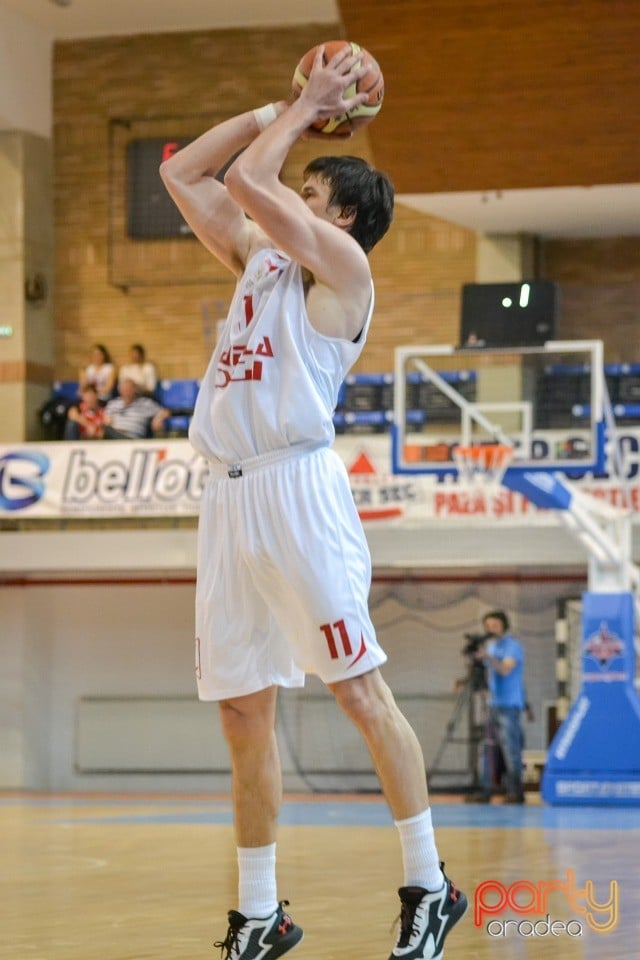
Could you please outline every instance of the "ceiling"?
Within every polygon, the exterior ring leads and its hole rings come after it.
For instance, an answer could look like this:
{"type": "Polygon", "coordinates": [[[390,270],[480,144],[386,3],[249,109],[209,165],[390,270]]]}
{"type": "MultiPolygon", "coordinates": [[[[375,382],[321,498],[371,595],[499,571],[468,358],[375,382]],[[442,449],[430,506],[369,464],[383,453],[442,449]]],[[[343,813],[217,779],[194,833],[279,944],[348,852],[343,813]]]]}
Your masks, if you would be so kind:
{"type": "MultiPolygon", "coordinates": [[[[183,30],[222,29],[238,27],[295,25],[305,23],[336,23],[341,20],[339,0],[230,0],[116,0],[0,0],[1,4],[45,30],[56,40],[183,30]]],[[[418,210],[476,231],[495,234],[512,233],[532,234],[547,238],[577,237],[637,236],[640,232],[640,183],[617,185],[603,185],[477,192],[400,194],[398,200],[418,210]]],[[[401,23],[393,23],[388,29],[401,30],[401,23]]],[[[403,81],[396,84],[400,90],[405,86],[403,81]]]]}
{"type": "Polygon", "coordinates": [[[600,238],[610,236],[640,236],[640,184],[579,187],[427,194],[403,194],[400,200],[413,208],[478,232],[493,234],[522,233],[549,238],[600,238]]]}
{"type": "Polygon", "coordinates": [[[246,0],[144,0],[0,0],[0,4],[49,30],[55,39],[66,40],[94,37],[178,31],[225,29],[237,27],[293,25],[303,23],[334,23],[340,20],[337,0],[246,0]]]}

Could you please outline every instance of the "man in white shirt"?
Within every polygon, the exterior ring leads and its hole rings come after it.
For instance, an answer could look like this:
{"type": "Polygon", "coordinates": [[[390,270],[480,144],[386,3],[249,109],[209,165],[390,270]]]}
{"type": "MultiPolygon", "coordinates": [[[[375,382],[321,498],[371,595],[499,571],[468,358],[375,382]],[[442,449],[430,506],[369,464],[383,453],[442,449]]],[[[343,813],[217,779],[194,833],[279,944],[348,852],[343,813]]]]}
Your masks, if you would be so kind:
{"type": "Polygon", "coordinates": [[[162,427],[170,412],[150,397],[140,395],[138,385],[132,379],[126,379],[120,383],[119,391],[120,396],[107,403],[104,414],[102,434],[103,439],[141,439],[149,436],[162,427]]]}

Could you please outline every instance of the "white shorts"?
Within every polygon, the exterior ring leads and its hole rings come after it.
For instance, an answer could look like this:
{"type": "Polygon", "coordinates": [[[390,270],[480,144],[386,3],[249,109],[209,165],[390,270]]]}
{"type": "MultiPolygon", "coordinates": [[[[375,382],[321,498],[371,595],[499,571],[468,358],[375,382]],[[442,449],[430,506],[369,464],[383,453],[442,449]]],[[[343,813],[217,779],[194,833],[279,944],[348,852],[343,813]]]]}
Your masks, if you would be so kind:
{"type": "Polygon", "coordinates": [[[196,672],[199,697],[203,700],[217,700],[250,694],[273,685],[288,687],[303,686],[305,672],[317,674],[327,684],[364,673],[386,662],[386,656],[378,644],[368,610],[371,571],[370,554],[342,460],[327,446],[309,452],[287,451],[285,457],[243,465],[242,476],[232,477],[217,463],[205,484],[200,512],[196,604],[196,672]]]}

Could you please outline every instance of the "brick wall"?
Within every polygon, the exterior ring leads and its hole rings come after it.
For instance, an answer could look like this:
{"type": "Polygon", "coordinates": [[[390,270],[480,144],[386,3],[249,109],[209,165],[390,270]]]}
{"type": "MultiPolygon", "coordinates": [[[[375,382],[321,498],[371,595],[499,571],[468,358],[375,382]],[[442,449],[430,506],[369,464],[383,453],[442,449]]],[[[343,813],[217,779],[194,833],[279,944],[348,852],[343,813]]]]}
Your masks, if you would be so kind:
{"type": "Polygon", "coordinates": [[[594,240],[563,240],[547,241],[543,247],[543,271],[545,276],[558,282],[561,294],[561,311],[560,336],[569,339],[591,338],[604,340],[605,346],[605,359],[609,362],[640,361],[640,236],[594,240]]]}

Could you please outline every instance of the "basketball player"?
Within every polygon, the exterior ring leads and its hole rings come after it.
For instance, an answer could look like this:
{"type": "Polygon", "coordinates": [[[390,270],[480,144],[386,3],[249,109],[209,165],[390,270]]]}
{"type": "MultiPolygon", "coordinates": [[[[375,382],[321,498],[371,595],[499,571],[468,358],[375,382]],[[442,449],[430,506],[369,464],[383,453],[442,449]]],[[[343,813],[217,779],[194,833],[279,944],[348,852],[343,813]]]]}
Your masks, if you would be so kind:
{"type": "Polygon", "coordinates": [[[290,149],[315,121],[344,113],[362,102],[364,95],[343,99],[345,89],[366,74],[344,50],[323,66],[321,51],[299,100],[268,105],[219,124],[165,162],[160,170],[169,193],[202,243],[239,278],[230,312],[200,390],[190,432],[191,443],[211,464],[201,506],[196,607],[196,668],[200,699],[219,701],[222,726],[232,759],[234,819],[239,863],[239,904],[229,912],[227,938],[218,944],[231,960],[277,958],[301,941],[302,932],[277,900],[275,860],[276,825],[282,792],[275,726],[277,688],[302,686],[305,672],[317,673],[364,737],[401,836],[405,877],[401,897],[401,931],[390,958],[441,958],[444,938],[466,909],[466,898],[443,873],[435,845],[422,755],[416,736],[400,712],[378,669],[385,660],[369,616],[370,557],[343,463],[331,448],[334,437],[332,418],[340,384],[364,347],[373,308],[373,286],[366,254],[386,232],[392,219],[393,188],[389,180],[357,157],[321,158],[308,165],[300,196],[281,183],[279,174],[290,149]],[[244,147],[220,183],[215,174],[244,147]]]}

